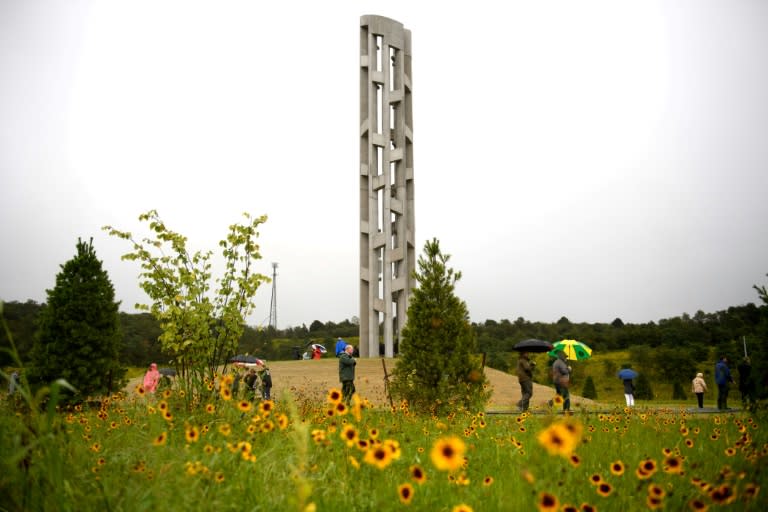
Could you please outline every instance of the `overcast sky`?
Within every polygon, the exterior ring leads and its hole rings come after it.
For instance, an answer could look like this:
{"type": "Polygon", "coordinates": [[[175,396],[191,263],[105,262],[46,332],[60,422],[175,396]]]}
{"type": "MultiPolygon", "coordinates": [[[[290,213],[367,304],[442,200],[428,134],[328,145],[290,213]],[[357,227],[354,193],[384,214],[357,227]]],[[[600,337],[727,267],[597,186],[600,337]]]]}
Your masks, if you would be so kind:
{"type": "MultiPolygon", "coordinates": [[[[155,207],[171,229],[188,236],[191,250],[212,250],[243,211],[270,216],[261,233],[260,272],[271,275],[271,262],[278,262],[277,313],[279,328],[358,316],[359,173],[359,16],[372,13],[396,19],[412,31],[416,237],[419,255],[426,239],[438,238],[453,267],[464,274],[456,292],[467,304],[473,321],[513,319],[554,322],[564,315],[574,322],[644,322],[760,301],[751,286],[768,283],[768,1],[603,1],[341,2],[0,0],[0,299],[44,302],[62,264],[75,255],[77,238],[92,239],[126,312],[147,299],[138,286],[139,266],[119,259],[131,246],[99,229],[106,224],[144,236],[139,214],[155,207]]],[[[250,325],[267,325],[272,285],[260,288],[250,325]]]]}

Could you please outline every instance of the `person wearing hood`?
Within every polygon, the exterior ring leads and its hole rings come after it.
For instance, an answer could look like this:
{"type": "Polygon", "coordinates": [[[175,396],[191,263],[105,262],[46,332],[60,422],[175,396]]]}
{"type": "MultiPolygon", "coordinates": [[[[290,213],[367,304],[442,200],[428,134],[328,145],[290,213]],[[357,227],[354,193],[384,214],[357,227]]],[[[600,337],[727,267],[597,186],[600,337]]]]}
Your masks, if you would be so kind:
{"type": "Polygon", "coordinates": [[[145,374],[143,381],[143,387],[146,393],[154,393],[157,389],[157,387],[161,377],[156,363],[151,363],[149,370],[145,374]]]}
{"type": "Polygon", "coordinates": [[[698,403],[698,408],[703,408],[703,400],[704,394],[707,390],[707,386],[702,373],[697,373],[695,378],[692,381],[692,392],[696,395],[698,403]]]}

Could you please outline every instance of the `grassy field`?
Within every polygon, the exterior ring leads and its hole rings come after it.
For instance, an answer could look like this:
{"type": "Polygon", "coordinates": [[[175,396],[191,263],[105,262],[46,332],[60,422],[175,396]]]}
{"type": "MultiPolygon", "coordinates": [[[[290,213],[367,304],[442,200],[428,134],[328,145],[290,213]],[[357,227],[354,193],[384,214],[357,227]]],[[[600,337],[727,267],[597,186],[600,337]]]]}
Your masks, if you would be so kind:
{"type": "MultiPolygon", "coordinates": [[[[765,413],[691,415],[680,409],[664,408],[591,412],[587,406],[568,418],[555,414],[491,415],[457,409],[443,417],[420,416],[400,402],[390,409],[361,398],[348,407],[338,404],[334,381],[327,390],[322,379],[332,380],[334,360],[273,363],[278,402],[258,402],[228,398],[229,379],[221,378],[219,390],[190,410],[180,392],[170,389],[156,396],[134,392],[111,396],[92,409],[77,407],[59,412],[34,407],[19,416],[10,410],[11,401],[3,399],[0,432],[0,510],[232,510],[317,512],[322,511],[524,511],[764,510],[768,462],[768,438],[765,413]],[[294,382],[277,385],[281,378],[294,382]]],[[[379,380],[363,371],[367,364],[361,360],[361,390],[379,380]]]]}

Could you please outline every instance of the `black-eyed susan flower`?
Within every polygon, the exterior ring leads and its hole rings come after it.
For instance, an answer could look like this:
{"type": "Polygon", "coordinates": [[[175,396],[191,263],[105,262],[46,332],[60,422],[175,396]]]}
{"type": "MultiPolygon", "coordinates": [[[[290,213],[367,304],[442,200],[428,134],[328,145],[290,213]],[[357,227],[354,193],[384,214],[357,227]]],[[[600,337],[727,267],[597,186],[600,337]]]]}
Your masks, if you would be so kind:
{"type": "Polygon", "coordinates": [[[483,479],[483,483],[482,481],[483,486],[487,487],[492,485],[494,481],[494,478],[491,476],[487,476],[483,479]]]}
{"type": "Polygon", "coordinates": [[[745,500],[751,500],[757,497],[759,493],[760,487],[755,484],[750,482],[745,485],[742,491],[742,495],[745,500]]]}
{"type": "Polygon", "coordinates": [[[156,446],[164,446],[167,440],[167,432],[162,432],[161,434],[156,437],[153,441],[153,445],[156,446]]]}
{"type": "Polygon", "coordinates": [[[214,479],[215,483],[223,483],[225,479],[225,477],[223,473],[221,472],[217,472],[216,474],[215,472],[214,479]]]}
{"type": "Polygon", "coordinates": [[[411,465],[409,469],[410,474],[412,479],[419,484],[423,484],[427,479],[426,475],[423,469],[418,465],[411,465]]]}
{"type": "Polygon", "coordinates": [[[569,458],[569,462],[570,462],[572,466],[577,467],[581,464],[581,460],[579,456],[576,454],[572,454],[569,458]]]}
{"type": "Polygon", "coordinates": [[[262,415],[266,417],[270,414],[274,407],[274,403],[270,400],[264,400],[266,401],[262,401],[259,405],[259,411],[262,415]]]}
{"type": "Polygon", "coordinates": [[[277,424],[280,429],[280,430],[284,430],[288,427],[289,423],[289,419],[287,415],[284,413],[280,413],[277,417],[277,424]]]}
{"type": "Polygon", "coordinates": [[[560,455],[566,457],[570,457],[575,448],[579,443],[581,435],[581,426],[575,423],[562,421],[554,423],[539,433],[537,437],[540,444],[552,455],[560,455]]]}
{"type": "Polygon", "coordinates": [[[597,512],[597,511],[596,507],[590,504],[586,503],[581,503],[580,508],[581,512],[597,512]]]}
{"type": "Polygon", "coordinates": [[[713,503],[720,505],[727,505],[732,504],[736,497],[736,495],[733,488],[728,484],[723,484],[717,487],[716,487],[709,492],[709,496],[713,503]]]}
{"type": "Polygon", "coordinates": [[[664,471],[668,473],[675,474],[679,474],[683,472],[683,459],[679,456],[670,456],[665,459],[663,467],[664,471]]]}
{"type": "Polygon", "coordinates": [[[328,391],[327,398],[328,402],[330,402],[334,404],[341,402],[342,398],[342,392],[335,388],[333,388],[328,391]]]}
{"type": "Polygon", "coordinates": [[[363,458],[363,461],[380,469],[386,468],[393,460],[392,451],[386,446],[380,445],[370,447],[363,458]]]}
{"type": "Polygon", "coordinates": [[[414,489],[412,485],[408,483],[405,483],[398,486],[398,492],[399,498],[401,503],[406,504],[410,504],[413,498],[414,494],[414,489]]]}
{"type": "Polygon", "coordinates": [[[688,503],[688,507],[691,511],[698,512],[705,512],[708,510],[708,506],[705,502],[697,498],[693,498],[688,503]]]}
{"type": "Polygon", "coordinates": [[[458,505],[457,505],[452,508],[452,512],[473,512],[473,510],[470,506],[463,503],[458,505]]]}
{"type": "Polygon", "coordinates": [[[539,497],[537,505],[539,512],[556,512],[559,508],[559,501],[556,496],[550,493],[546,492],[539,493],[539,497]]]}
{"type": "Polygon", "coordinates": [[[431,460],[437,469],[443,471],[452,471],[461,467],[464,462],[464,455],[466,450],[466,446],[463,440],[456,436],[449,436],[438,439],[434,444],[430,453],[431,460]]]}
{"type": "Polygon", "coordinates": [[[604,481],[601,475],[599,474],[592,474],[589,478],[590,483],[595,486],[598,485],[604,481]]]}
{"type": "Polygon", "coordinates": [[[248,412],[251,410],[252,406],[251,402],[247,400],[242,400],[238,402],[238,409],[242,412],[248,412]]]}
{"type": "Polygon", "coordinates": [[[604,497],[606,497],[610,495],[613,491],[613,489],[610,483],[604,481],[597,485],[596,490],[598,494],[604,497]]]}
{"type": "Polygon", "coordinates": [[[624,464],[621,460],[618,460],[611,463],[610,468],[611,473],[616,476],[622,476],[625,470],[625,466],[624,464]]]}
{"type": "Polygon", "coordinates": [[[262,423],[261,424],[260,428],[261,432],[266,433],[273,431],[275,427],[274,423],[270,420],[267,420],[262,423]]]}
{"type": "Polygon", "coordinates": [[[226,437],[230,435],[231,433],[231,426],[227,423],[222,423],[218,428],[219,433],[226,437]]]}
{"type": "Polygon", "coordinates": [[[656,496],[648,495],[646,498],[646,507],[650,510],[657,510],[663,507],[664,503],[662,498],[656,496]]]}
{"type": "Polygon", "coordinates": [[[193,443],[199,441],[199,429],[195,426],[187,426],[185,430],[185,438],[188,443],[193,443]]]}
{"type": "Polygon", "coordinates": [[[638,467],[635,473],[637,478],[642,480],[650,478],[654,474],[655,474],[658,468],[654,459],[645,459],[639,463],[638,467]]]}
{"type": "Polygon", "coordinates": [[[354,425],[348,424],[341,429],[340,437],[347,443],[345,444],[350,447],[354,446],[357,442],[358,437],[358,433],[354,425]]]}

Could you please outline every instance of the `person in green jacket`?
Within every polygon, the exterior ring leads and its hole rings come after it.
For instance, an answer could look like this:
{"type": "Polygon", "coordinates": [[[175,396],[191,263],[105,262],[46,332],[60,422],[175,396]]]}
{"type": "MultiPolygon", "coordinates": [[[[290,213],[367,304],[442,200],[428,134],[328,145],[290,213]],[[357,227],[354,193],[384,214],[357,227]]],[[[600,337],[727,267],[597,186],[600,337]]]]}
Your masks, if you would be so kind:
{"type": "Polygon", "coordinates": [[[342,387],[342,400],[348,405],[350,404],[351,398],[355,391],[354,378],[355,380],[355,369],[356,361],[352,355],[354,351],[354,346],[349,343],[339,357],[339,376],[342,387]]]}

